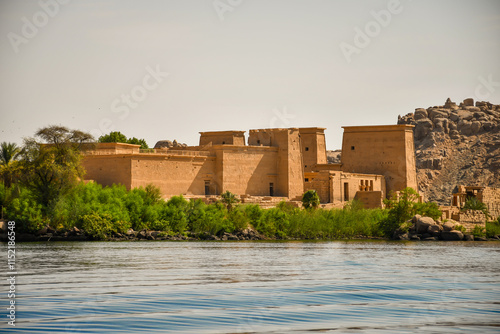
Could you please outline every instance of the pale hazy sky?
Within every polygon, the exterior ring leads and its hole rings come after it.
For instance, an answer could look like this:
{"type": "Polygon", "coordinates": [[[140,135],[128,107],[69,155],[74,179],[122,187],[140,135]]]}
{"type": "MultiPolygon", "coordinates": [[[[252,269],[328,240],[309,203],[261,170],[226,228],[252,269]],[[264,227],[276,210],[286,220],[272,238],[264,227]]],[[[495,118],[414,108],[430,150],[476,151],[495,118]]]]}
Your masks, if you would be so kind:
{"type": "Polygon", "coordinates": [[[397,116],[412,112],[415,108],[442,105],[448,96],[458,103],[468,96],[500,104],[500,1],[420,0],[401,0],[398,6],[392,1],[314,0],[111,0],[107,1],[77,0],[0,0],[0,111],[0,141],[22,142],[22,137],[31,136],[38,128],[51,124],[59,124],[97,134],[117,130],[130,137],[145,138],[151,147],[160,139],[174,139],[192,145],[198,145],[199,131],[232,130],[277,127],[326,127],[328,149],[341,148],[342,125],[396,124],[397,116]]]}

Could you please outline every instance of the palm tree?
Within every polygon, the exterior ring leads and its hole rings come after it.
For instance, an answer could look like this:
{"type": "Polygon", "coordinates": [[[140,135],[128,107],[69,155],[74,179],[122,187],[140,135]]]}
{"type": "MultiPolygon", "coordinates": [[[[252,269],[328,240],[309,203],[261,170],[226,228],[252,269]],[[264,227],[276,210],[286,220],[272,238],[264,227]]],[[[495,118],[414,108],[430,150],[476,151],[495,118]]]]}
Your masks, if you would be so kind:
{"type": "Polygon", "coordinates": [[[9,165],[10,162],[16,160],[20,152],[20,148],[18,147],[16,143],[12,143],[2,142],[0,145],[0,164],[3,165],[9,165]]]}
{"type": "Polygon", "coordinates": [[[228,191],[224,192],[226,193],[221,194],[221,202],[225,205],[229,212],[230,211],[231,211],[233,207],[233,203],[234,204],[240,201],[239,200],[236,196],[236,195],[228,191]]]}
{"type": "Polygon", "coordinates": [[[16,143],[12,143],[2,142],[0,145],[0,176],[3,181],[5,186],[8,188],[11,186],[13,177],[15,173],[15,166],[13,166],[13,162],[16,160],[20,153],[20,149],[16,143]]]}

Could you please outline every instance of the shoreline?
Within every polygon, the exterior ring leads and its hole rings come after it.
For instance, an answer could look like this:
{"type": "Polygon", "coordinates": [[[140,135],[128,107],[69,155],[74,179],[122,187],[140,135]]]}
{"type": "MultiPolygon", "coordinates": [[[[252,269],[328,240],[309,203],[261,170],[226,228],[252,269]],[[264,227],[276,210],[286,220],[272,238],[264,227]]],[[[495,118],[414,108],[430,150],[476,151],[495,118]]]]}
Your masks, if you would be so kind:
{"type": "MultiPolygon", "coordinates": [[[[492,238],[475,238],[471,235],[463,240],[447,240],[436,238],[431,240],[423,235],[419,236],[417,235],[413,238],[408,240],[404,239],[395,239],[380,237],[374,237],[358,236],[350,238],[340,238],[336,239],[326,238],[275,238],[267,237],[254,230],[247,229],[231,233],[225,233],[220,236],[210,234],[206,232],[200,233],[185,232],[184,234],[169,234],[159,231],[150,231],[146,230],[138,231],[130,231],[125,234],[117,233],[106,239],[96,239],[82,231],[55,231],[42,234],[38,233],[16,233],[15,240],[16,242],[83,242],[94,241],[117,242],[161,241],[216,241],[220,242],[227,241],[258,241],[281,242],[292,242],[297,241],[301,242],[344,241],[389,241],[410,242],[454,241],[473,242],[500,241],[500,236],[496,236],[492,238]]],[[[9,242],[8,237],[5,232],[0,235],[0,242],[9,242]]]]}

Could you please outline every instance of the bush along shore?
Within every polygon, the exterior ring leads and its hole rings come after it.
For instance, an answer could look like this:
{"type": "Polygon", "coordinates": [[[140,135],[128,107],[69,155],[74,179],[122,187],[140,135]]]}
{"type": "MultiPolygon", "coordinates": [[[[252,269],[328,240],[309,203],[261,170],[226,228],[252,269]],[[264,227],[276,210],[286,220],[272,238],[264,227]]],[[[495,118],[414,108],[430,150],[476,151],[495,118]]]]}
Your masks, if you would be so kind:
{"type": "MultiPolygon", "coordinates": [[[[82,183],[53,203],[49,210],[43,208],[33,200],[29,190],[21,187],[14,189],[0,186],[0,195],[7,199],[4,213],[7,219],[16,221],[16,241],[75,241],[98,240],[293,240],[382,239],[411,240],[500,240],[500,221],[487,223],[486,231],[479,229],[467,234],[461,227],[435,221],[442,214],[434,203],[419,203],[415,201],[417,194],[410,188],[405,189],[397,199],[386,201],[386,209],[364,209],[360,203],[355,201],[347,203],[343,209],[320,209],[317,193],[304,193],[302,210],[283,201],[276,208],[263,209],[256,205],[239,205],[236,196],[228,192],[224,193],[218,203],[206,204],[199,200],[187,200],[178,195],[167,201],[162,200],[159,190],[153,186],[133,189],[128,191],[122,186],[103,187],[94,183],[82,183]]],[[[7,240],[6,234],[2,234],[2,242],[7,240]]]]}

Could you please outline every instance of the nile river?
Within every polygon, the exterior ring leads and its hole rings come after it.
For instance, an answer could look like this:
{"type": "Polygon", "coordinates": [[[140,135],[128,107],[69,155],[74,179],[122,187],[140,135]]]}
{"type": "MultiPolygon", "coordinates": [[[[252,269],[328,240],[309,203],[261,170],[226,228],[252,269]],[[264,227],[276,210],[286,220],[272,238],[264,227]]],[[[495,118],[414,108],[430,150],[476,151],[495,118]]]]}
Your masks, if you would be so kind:
{"type": "MultiPolygon", "coordinates": [[[[2,287],[0,332],[12,333],[266,333],[500,333],[500,242],[446,242],[413,243],[373,241],[331,242],[125,242],[17,243],[16,248],[17,279],[16,284],[16,327],[8,326],[6,315],[8,283],[4,278],[2,287]]],[[[2,249],[5,256],[7,247],[3,243],[2,249]]]]}

